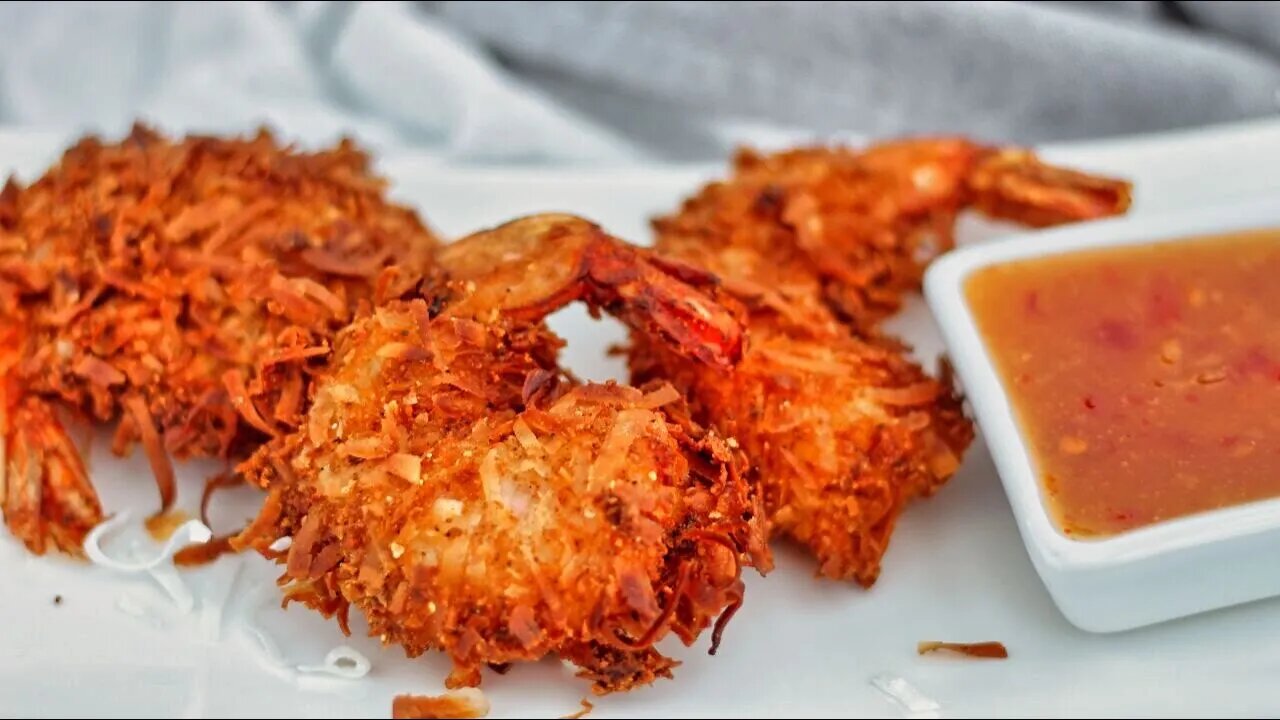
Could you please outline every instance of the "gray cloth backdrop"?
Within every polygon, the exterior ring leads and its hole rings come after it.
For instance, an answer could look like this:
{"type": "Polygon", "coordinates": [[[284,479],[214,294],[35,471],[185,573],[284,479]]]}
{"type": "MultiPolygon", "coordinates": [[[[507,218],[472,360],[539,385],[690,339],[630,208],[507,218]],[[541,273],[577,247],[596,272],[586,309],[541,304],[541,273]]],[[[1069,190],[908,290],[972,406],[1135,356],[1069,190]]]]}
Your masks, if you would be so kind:
{"type": "Polygon", "coordinates": [[[806,139],[945,131],[970,133],[986,139],[1034,142],[1129,134],[1275,115],[1280,84],[1280,5],[1242,2],[972,3],[909,2],[821,3],[514,2],[510,3],[5,3],[0,3],[0,128],[19,126],[70,133],[90,129],[118,135],[138,116],[174,131],[240,131],[264,121],[303,141],[320,141],[350,131],[377,149],[410,148],[449,162],[619,163],[720,158],[739,141],[767,145],[806,139]]]}
{"type": "Polygon", "coordinates": [[[873,134],[952,131],[1030,142],[1146,132],[1276,114],[1280,82],[1280,4],[1265,2],[1109,2],[1105,3],[923,2],[588,3],[552,2],[466,3],[430,3],[431,10],[481,39],[517,72],[579,109],[667,151],[696,151],[700,145],[687,118],[698,114],[756,119],[823,132],[873,134]]]}

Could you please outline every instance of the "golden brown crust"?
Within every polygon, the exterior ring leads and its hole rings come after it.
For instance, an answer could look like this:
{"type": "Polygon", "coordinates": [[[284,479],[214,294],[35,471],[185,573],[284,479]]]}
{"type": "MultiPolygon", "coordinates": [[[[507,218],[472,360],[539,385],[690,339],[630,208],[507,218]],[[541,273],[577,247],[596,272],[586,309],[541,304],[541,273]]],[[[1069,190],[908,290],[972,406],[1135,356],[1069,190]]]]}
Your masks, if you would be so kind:
{"type": "Polygon", "coordinates": [[[678,213],[654,220],[661,252],[715,273],[734,292],[768,306],[779,319],[796,328],[826,323],[831,314],[864,328],[898,309],[903,294],[917,289],[928,262],[954,246],[954,224],[960,210],[972,206],[991,216],[1038,227],[1123,214],[1132,199],[1129,183],[1046,166],[1025,149],[984,147],[959,138],[925,138],[882,143],[863,150],[813,147],[766,155],[743,149],[736,157],[731,179],[710,184],[686,201],[678,213]]]}
{"type": "Polygon", "coordinates": [[[682,354],[724,367],[740,342],[740,325],[708,295],[647,264],[648,258],[578,219],[535,219],[460,242],[440,259],[451,278],[434,299],[391,303],[342,332],[303,426],[267,445],[242,467],[249,479],[280,497],[241,540],[263,550],[279,536],[292,536],[283,579],[288,596],[341,619],[353,604],[367,616],[373,634],[413,655],[439,648],[454,659],[450,687],[477,684],[482,666],[557,655],[580,666],[598,693],[622,690],[669,675],[674,663],[653,649],[669,633],[689,644],[742,595],[741,565],[768,566],[757,498],[739,473],[735,455],[722,439],[692,422],[678,392],[657,384],[640,389],[609,383],[578,383],[561,372],[555,361],[561,344],[539,317],[578,296],[648,327],[664,327],[682,354]],[[705,323],[680,329],[686,307],[701,308],[705,323]],[[469,251],[514,259],[475,264],[469,251]],[[512,280],[512,269],[526,271],[528,280],[512,280]],[[633,272],[610,275],[622,262],[633,272]]]}
{"type": "Polygon", "coordinates": [[[886,143],[864,150],[807,148],[767,156],[745,151],[737,156],[732,178],[706,186],[675,214],[654,220],[659,252],[718,274],[725,289],[743,304],[748,320],[748,349],[733,373],[717,372],[686,361],[637,332],[630,359],[636,381],[667,378],[688,395],[695,415],[741,445],[765,494],[771,533],[796,539],[818,558],[820,575],[873,583],[896,520],[907,500],[931,493],[954,473],[974,433],[947,374],[934,380],[906,356],[906,348],[878,332],[877,322],[900,306],[902,294],[918,288],[927,261],[953,246],[954,221],[963,208],[975,205],[990,215],[1040,225],[1088,219],[1125,211],[1129,201],[1129,184],[1048,167],[1023,150],[985,148],[960,139],[937,138],[886,143]]]}
{"type": "Polygon", "coordinates": [[[746,357],[733,374],[717,373],[686,363],[640,338],[632,355],[632,368],[638,380],[662,376],[689,392],[698,416],[713,419],[718,429],[742,447],[764,493],[771,534],[792,537],[819,558],[819,573],[827,577],[854,579],[867,586],[874,582],[898,514],[910,498],[930,494],[954,472],[973,432],[950,385],[928,377],[895,347],[836,335],[819,341],[756,332],[746,357]]]}
{"type": "MultiPolygon", "coordinates": [[[[369,173],[368,158],[348,140],[315,154],[280,146],[266,131],[247,139],[188,138],[177,142],[138,126],[119,145],[88,138],[73,146],[47,174],[27,188],[11,180],[0,195],[0,309],[8,327],[23,342],[8,346],[6,407],[53,400],[98,422],[120,422],[113,449],[122,453],[141,440],[155,469],[165,507],[173,501],[168,457],[227,457],[252,448],[265,437],[294,428],[303,410],[307,373],[324,358],[332,336],[380,291],[393,295],[424,270],[436,241],[410,210],[385,202],[383,181],[369,173]],[[384,275],[393,263],[399,272],[384,275]]],[[[68,518],[66,550],[75,552],[77,537],[102,514],[86,477],[75,481],[72,500],[89,509],[82,518],[68,518]]],[[[43,551],[44,539],[17,507],[6,505],[6,519],[33,551],[43,551]]],[[[34,470],[27,484],[51,483],[53,474],[74,471],[12,456],[8,458],[34,470]]],[[[63,520],[45,507],[43,533],[63,520]]]]}

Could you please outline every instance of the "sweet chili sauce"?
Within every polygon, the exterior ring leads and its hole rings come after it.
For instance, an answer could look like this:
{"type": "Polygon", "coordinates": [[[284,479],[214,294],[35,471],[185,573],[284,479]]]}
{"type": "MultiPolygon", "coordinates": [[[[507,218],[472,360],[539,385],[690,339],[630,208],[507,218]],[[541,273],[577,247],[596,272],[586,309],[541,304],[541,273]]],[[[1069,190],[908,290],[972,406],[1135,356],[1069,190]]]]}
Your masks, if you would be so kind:
{"type": "Polygon", "coordinates": [[[1196,513],[1280,496],[1280,230],[1064,254],[996,265],[978,271],[966,281],[966,294],[1033,454],[1047,506],[1062,532],[1073,537],[1102,537],[1196,513]]]}

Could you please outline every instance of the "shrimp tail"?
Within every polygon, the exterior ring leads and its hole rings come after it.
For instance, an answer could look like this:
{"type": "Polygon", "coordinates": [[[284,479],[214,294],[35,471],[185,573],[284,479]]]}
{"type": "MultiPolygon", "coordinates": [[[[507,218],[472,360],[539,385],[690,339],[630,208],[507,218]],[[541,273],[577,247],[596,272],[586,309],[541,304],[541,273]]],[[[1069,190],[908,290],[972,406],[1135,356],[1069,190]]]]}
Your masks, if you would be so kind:
{"type": "Polygon", "coordinates": [[[693,269],[679,266],[675,261],[658,261],[651,254],[614,241],[594,242],[583,252],[582,271],[589,300],[608,308],[631,327],[661,337],[681,354],[709,365],[727,368],[736,364],[742,357],[744,340],[742,321],[717,298],[718,286],[709,274],[695,275],[693,269]],[[690,283],[690,279],[702,281],[702,288],[690,283]]]}
{"type": "Polygon", "coordinates": [[[79,451],[54,413],[45,402],[22,391],[16,369],[23,333],[15,322],[0,330],[4,350],[0,363],[0,509],[10,530],[33,553],[42,554],[51,546],[73,556],[81,555],[83,538],[102,518],[102,509],[79,451]]]}
{"type": "Polygon", "coordinates": [[[535,322],[575,300],[583,300],[617,317],[637,331],[650,333],[669,343],[678,354],[715,366],[729,368],[742,357],[744,338],[741,317],[723,303],[724,297],[714,276],[621,241],[590,222],[573,216],[546,214],[522,218],[463,239],[443,249],[439,261],[462,296],[451,303],[454,313],[484,318],[495,309],[516,320],[535,322]]]}
{"type": "Polygon", "coordinates": [[[1122,214],[1130,207],[1132,186],[1127,182],[1045,164],[1029,151],[1017,148],[995,148],[982,155],[968,175],[967,184],[973,206],[988,217],[1010,220],[1034,228],[1096,219],[1122,214]]]}

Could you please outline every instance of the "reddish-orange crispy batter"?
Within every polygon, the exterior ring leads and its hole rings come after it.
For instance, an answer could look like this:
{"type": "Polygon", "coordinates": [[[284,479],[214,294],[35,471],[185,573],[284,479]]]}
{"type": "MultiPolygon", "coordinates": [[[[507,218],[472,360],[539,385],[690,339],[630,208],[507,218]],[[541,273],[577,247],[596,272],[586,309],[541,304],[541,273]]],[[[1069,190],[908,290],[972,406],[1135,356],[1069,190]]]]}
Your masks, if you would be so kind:
{"type": "Polygon", "coordinates": [[[694,361],[724,371],[741,355],[741,324],[714,300],[714,288],[691,285],[704,276],[654,259],[572,216],[542,216],[521,220],[445,247],[437,260],[450,279],[434,288],[432,299],[392,302],[343,331],[302,428],[265,446],[241,469],[271,494],[261,516],[239,541],[263,550],[280,536],[293,538],[284,562],[286,595],[345,621],[350,604],[364,612],[373,634],[415,656],[431,648],[447,651],[456,665],[449,686],[478,684],[481,667],[556,654],[580,667],[599,693],[621,690],[668,675],[675,664],[654,646],[669,633],[689,644],[715,620],[718,629],[742,600],[741,566],[768,567],[756,496],[737,472],[734,454],[721,438],[692,422],[679,392],[660,382],[641,389],[610,383],[580,383],[563,374],[555,362],[562,342],[542,324],[542,317],[576,298],[613,313],[694,361]]]}
{"type": "Polygon", "coordinates": [[[990,216],[1036,226],[1095,219],[1125,212],[1131,199],[1129,184],[1045,165],[1028,151],[1014,148],[988,148],[960,139],[939,138],[888,142],[859,151],[841,148],[807,148],[771,155],[740,151],[730,180],[711,184],[685,203],[680,212],[654,221],[662,250],[716,272],[734,291],[768,307],[783,322],[805,326],[827,323],[832,313],[863,328],[899,308],[902,294],[917,289],[927,262],[953,247],[955,219],[965,207],[975,207],[990,216]]]}
{"type": "Polygon", "coordinates": [[[102,518],[97,498],[72,447],[46,403],[53,401],[99,422],[119,422],[113,449],[122,454],[140,440],[152,464],[165,508],[174,499],[170,457],[228,457],[295,426],[303,413],[309,373],[328,352],[331,336],[380,292],[387,296],[412,285],[423,270],[436,241],[411,211],[384,200],[384,181],[370,174],[366,155],[348,141],[318,153],[302,153],[280,145],[265,131],[246,139],[190,138],[175,142],[139,126],[122,143],[111,145],[92,138],[79,141],[46,175],[27,188],[10,179],[0,196],[0,331],[6,337],[0,368],[5,374],[0,416],[8,458],[0,467],[0,500],[8,526],[37,554],[51,541],[58,549],[77,554],[83,534],[102,518]]]}
{"type": "Polygon", "coordinates": [[[753,328],[749,352],[733,373],[715,372],[685,362],[641,339],[631,361],[638,382],[661,375],[690,393],[696,412],[744,449],[764,496],[772,534],[793,537],[819,559],[819,574],[834,578],[851,578],[869,586],[876,578],[899,512],[910,497],[930,494],[955,471],[972,436],[972,429],[948,380],[933,380],[888,341],[863,341],[843,334],[803,339],[753,328]]]}
{"type": "Polygon", "coordinates": [[[1130,201],[1128,184],[1046,166],[1025,150],[987,148],[954,138],[889,142],[866,150],[811,148],[764,156],[745,151],[738,156],[732,178],[706,187],[675,214],[655,221],[658,251],[714,272],[749,311],[747,352],[733,373],[715,372],[688,362],[638,333],[631,359],[637,381],[667,377],[690,396],[696,417],[741,444],[764,491],[773,534],[793,537],[817,556],[821,575],[874,583],[896,519],[907,499],[930,493],[954,473],[974,433],[947,376],[933,380],[905,355],[906,347],[878,333],[876,322],[899,307],[902,294],[917,288],[928,260],[954,246],[954,221],[964,207],[975,206],[991,215],[1039,226],[1122,213],[1130,201]]]}

